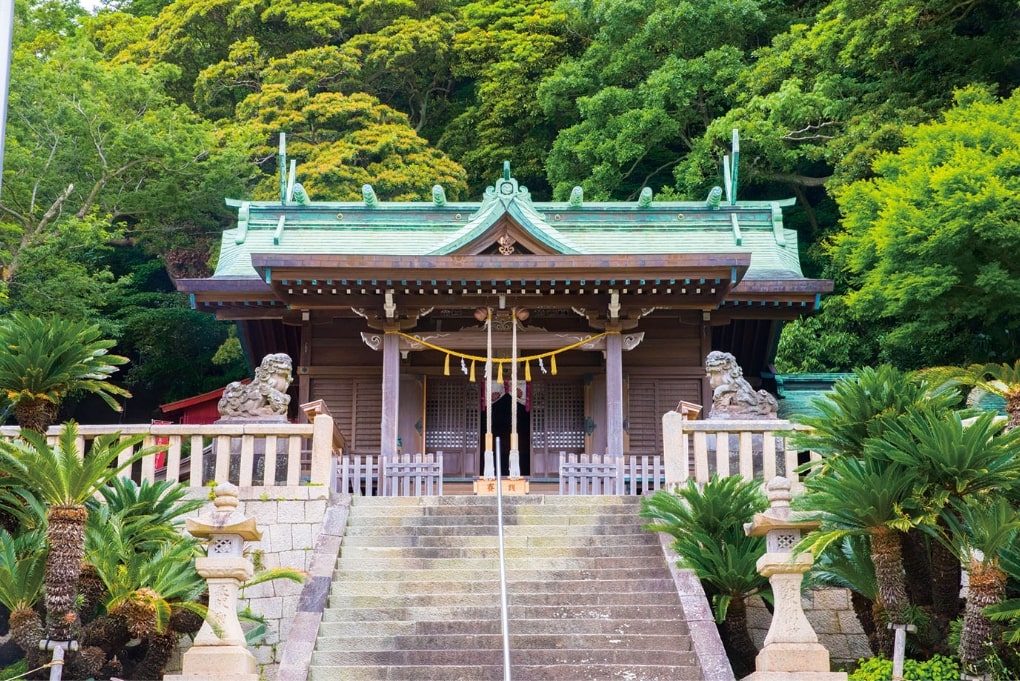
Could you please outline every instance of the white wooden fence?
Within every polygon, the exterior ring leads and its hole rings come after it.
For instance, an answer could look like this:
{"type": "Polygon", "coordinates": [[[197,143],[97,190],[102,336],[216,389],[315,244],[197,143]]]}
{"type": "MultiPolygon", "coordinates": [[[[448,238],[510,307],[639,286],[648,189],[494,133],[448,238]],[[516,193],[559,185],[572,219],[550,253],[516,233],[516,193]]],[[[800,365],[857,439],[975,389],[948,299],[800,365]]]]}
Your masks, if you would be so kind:
{"type": "Polygon", "coordinates": [[[559,494],[564,495],[636,495],[659,489],[665,483],[664,468],[661,456],[630,456],[618,457],[602,454],[569,454],[561,452],[559,462],[559,494]]]}
{"type": "Polygon", "coordinates": [[[395,457],[386,457],[374,455],[362,455],[342,456],[337,462],[337,492],[366,496],[430,496],[443,494],[443,452],[402,454],[395,457]]]}

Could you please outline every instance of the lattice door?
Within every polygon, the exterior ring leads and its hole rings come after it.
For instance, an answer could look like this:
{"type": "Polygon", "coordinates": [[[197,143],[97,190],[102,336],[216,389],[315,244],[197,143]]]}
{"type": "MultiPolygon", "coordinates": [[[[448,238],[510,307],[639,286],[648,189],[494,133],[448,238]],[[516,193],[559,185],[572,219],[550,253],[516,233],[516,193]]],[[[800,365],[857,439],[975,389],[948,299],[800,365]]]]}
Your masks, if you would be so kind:
{"type": "Polygon", "coordinates": [[[425,445],[427,453],[442,451],[444,455],[444,474],[448,477],[470,477],[478,474],[480,416],[480,400],[477,383],[471,383],[462,379],[430,379],[427,384],[426,401],[425,445]]]}
{"type": "Polygon", "coordinates": [[[558,470],[559,452],[578,453],[584,452],[585,442],[584,419],[584,392],[581,380],[573,381],[538,382],[532,383],[531,421],[531,452],[532,458],[531,475],[545,477],[555,474],[558,470]]]}

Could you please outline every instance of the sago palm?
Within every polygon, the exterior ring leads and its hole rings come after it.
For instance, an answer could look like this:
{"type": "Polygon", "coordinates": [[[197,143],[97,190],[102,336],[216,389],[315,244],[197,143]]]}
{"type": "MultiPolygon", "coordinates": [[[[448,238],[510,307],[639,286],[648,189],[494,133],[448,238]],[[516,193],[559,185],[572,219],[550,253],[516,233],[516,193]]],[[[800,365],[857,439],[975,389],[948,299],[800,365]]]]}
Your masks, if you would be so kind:
{"type": "Polygon", "coordinates": [[[949,387],[932,390],[929,385],[908,372],[904,372],[888,365],[883,365],[876,368],[857,369],[853,376],[837,381],[832,390],[814,402],[817,414],[804,417],[803,424],[811,426],[812,430],[797,434],[796,446],[801,449],[810,449],[819,453],[823,460],[836,456],[862,457],[866,441],[882,434],[886,427],[912,406],[924,405],[936,411],[947,411],[959,401],[959,395],[949,387]]]}
{"type": "Polygon", "coordinates": [[[694,571],[702,582],[711,598],[715,617],[721,628],[736,675],[742,676],[754,670],[753,662],[757,651],[747,630],[746,599],[755,594],[771,597],[769,580],[757,571],[756,561],[765,551],[764,537],[748,537],[742,528],[755,514],[767,508],[768,503],[757,482],[742,480],[738,475],[725,478],[714,477],[701,488],[692,479],[686,486],[678,488],[676,494],[661,490],[642,501],[641,516],[652,521],[644,527],[649,530],[664,532],[675,538],[673,548],[680,557],[679,564],[694,571]]]}
{"type": "Polygon", "coordinates": [[[26,653],[37,649],[43,633],[41,618],[34,607],[42,597],[45,575],[45,554],[42,533],[37,531],[28,532],[14,536],[0,529],[0,601],[10,612],[10,632],[13,639],[26,653]]]}
{"type": "Polygon", "coordinates": [[[1002,564],[1001,554],[1016,542],[1020,527],[1020,513],[1005,498],[999,497],[993,499],[976,497],[966,503],[958,502],[958,518],[954,517],[948,522],[950,531],[949,541],[961,559],[966,562],[969,579],[967,599],[959,647],[959,658],[963,667],[970,672],[983,672],[982,665],[987,656],[987,645],[993,642],[991,622],[985,610],[1004,603],[1008,575],[1002,564]]]}
{"type": "Polygon", "coordinates": [[[1009,423],[1008,428],[1012,430],[1020,426],[1020,359],[1012,364],[1005,363],[973,364],[966,367],[936,367],[922,371],[922,375],[932,382],[948,386],[962,385],[973,387],[985,392],[1001,397],[1005,400],[1009,423]]]}
{"type": "Polygon", "coordinates": [[[75,422],[68,422],[54,448],[38,433],[23,428],[21,439],[0,442],[0,467],[9,474],[8,484],[15,484],[31,490],[38,499],[47,504],[47,526],[46,537],[49,551],[46,563],[46,595],[45,600],[50,636],[61,641],[69,637],[75,620],[74,607],[84,554],[84,531],[88,513],[85,502],[110,480],[143,456],[154,453],[154,449],[133,449],[142,441],[142,436],[121,439],[118,432],[96,438],[84,456],[79,455],[76,444],[78,430],[75,422]]]}
{"type": "Polygon", "coordinates": [[[800,548],[818,555],[831,544],[843,541],[848,535],[868,534],[877,585],[878,627],[881,638],[885,622],[904,623],[909,605],[906,590],[900,535],[916,524],[929,520],[921,515],[912,498],[913,482],[908,470],[899,464],[869,457],[862,458],[836,457],[827,462],[826,466],[804,480],[805,492],[794,500],[794,506],[823,524],[802,541],[800,548]]]}
{"type": "MultiPolygon", "coordinates": [[[[1003,425],[992,413],[983,414],[970,422],[964,422],[957,413],[941,413],[926,407],[913,407],[887,427],[882,437],[870,442],[868,455],[897,463],[908,470],[914,482],[913,494],[918,503],[935,517],[936,526],[944,533],[956,516],[959,502],[977,498],[994,490],[1007,490],[1020,480],[1020,429],[1002,435],[1003,425]]],[[[961,562],[944,544],[934,543],[931,548],[931,598],[937,625],[944,631],[950,621],[958,616],[960,609],[959,591],[961,562]]]]}
{"type": "Polygon", "coordinates": [[[0,399],[7,409],[12,409],[16,420],[20,426],[42,433],[55,422],[60,405],[70,395],[80,393],[97,393],[113,410],[122,411],[115,397],[129,397],[131,393],[107,380],[119,367],[128,361],[125,357],[108,353],[115,341],[103,339],[98,326],[84,322],[70,321],[58,318],[42,318],[15,312],[0,320],[0,399]]]}

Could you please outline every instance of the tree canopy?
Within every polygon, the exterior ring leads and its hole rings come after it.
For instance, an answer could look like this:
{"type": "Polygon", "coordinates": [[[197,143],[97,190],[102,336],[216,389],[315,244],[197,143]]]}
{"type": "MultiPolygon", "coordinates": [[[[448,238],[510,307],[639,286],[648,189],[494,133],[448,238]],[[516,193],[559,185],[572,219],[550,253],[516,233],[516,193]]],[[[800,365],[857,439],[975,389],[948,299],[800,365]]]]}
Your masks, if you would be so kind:
{"type": "MultiPolygon", "coordinates": [[[[882,360],[905,366],[1015,360],[1016,271],[1009,259],[1019,233],[1014,219],[1017,63],[1020,17],[1012,0],[943,1],[685,2],[398,0],[358,3],[347,0],[106,0],[92,16],[68,0],[19,0],[0,214],[0,308],[93,321],[135,354],[141,312],[117,311],[100,301],[155,294],[151,313],[191,325],[166,280],[148,290],[154,278],[131,269],[158,262],[172,278],[206,275],[215,260],[218,235],[232,218],[223,198],[268,198],[278,193],[277,140],[285,131],[303,185],[315,199],[354,199],[367,182],[386,200],[424,199],[437,183],[455,200],[478,196],[506,159],[536,198],[564,198],[576,184],[594,199],[631,199],[646,185],[664,197],[700,198],[717,183],[733,127],[741,131],[741,198],[796,197],[785,223],[798,229],[808,275],[834,278],[838,287],[818,315],[788,325],[779,346],[779,369],[844,370],[882,360]]],[[[155,373],[140,369],[125,374],[156,391],[167,390],[155,373]]]]}

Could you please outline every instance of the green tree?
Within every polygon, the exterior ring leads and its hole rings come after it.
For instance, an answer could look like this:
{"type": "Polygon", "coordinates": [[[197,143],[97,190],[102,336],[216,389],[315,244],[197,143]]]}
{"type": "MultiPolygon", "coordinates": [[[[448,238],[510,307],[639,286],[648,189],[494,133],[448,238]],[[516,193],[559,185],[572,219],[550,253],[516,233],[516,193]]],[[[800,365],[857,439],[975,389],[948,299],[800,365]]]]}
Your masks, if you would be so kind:
{"type": "Polygon", "coordinates": [[[864,323],[880,328],[881,358],[907,368],[1017,356],[1016,341],[1008,331],[1020,324],[1020,309],[1015,302],[1020,291],[1020,266],[1010,254],[1020,246],[1020,232],[1015,226],[1020,178],[1016,161],[1020,140],[1020,95],[999,101],[974,88],[958,92],[956,107],[946,112],[941,121],[905,130],[907,145],[897,152],[879,156],[873,165],[878,177],[853,183],[838,195],[844,215],[843,230],[831,240],[830,251],[835,266],[846,272],[850,289],[846,295],[847,307],[864,323]]]}
{"type": "Polygon", "coordinates": [[[667,533],[675,539],[673,548],[680,557],[679,566],[694,570],[712,601],[716,621],[720,626],[735,674],[741,677],[754,670],[753,661],[757,652],[747,629],[746,599],[754,595],[771,596],[768,579],[758,572],[756,562],[765,550],[764,537],[748,537],[744,530],[744,523],[749,522],[755,513],[766,510],[768,503],[757,482],[742,480],[738,475],[719,479],[715,476],[701,488],[692,479],[673,493],[661,490],[642,501],[641,516],[650,520],[645,529],[667,533]]]}
{"type": "Polygon", "coordinates": [[[70,395],[85,393],[97,395],[115,411],[123,410],[116,397],[131,397],[127,390],[109,381],[110,376],[128,360],[122,356],[108,354],[115,342],[102,339],[98,326],[83,322],[73,322],[56,318],[43,318],[14,313],[0,321],[0,397],[7,408],[12,410],[19,425],[42,434],[54,423],[61,403],[70,395]]]}
{"type": "Polygon", "coordinates": [[[572,6],[548,0],[497,0],[469,2],[462,7],[453,44],[452,71],[457,81],[450,106],[452,117],[446,124],[437,143],[465,168],[472,182],[472,192],[476,195],[495,177],[504,160],[511,160],[515,177],[538,197],[549,196],[546,174],[546,158],[556,133],[558,112],[550,112],[540,105],[537,94],[541,80],[553,70],[562,58],[576,48],[576,40],[571,34],[572,6]]]}
{"type": "MultiPolygon", "coordinates": [[[[653,184],[673,185],[673,171],[716,118],[724,115],[733,102],[728,88],[750,62],[750,51],[762,38],[767,26],[764,6],[754,0],[700,3],[647,0],[625,3],[598,0],[585,4],[593,35],[581,56],[565,58],[542,84],[539,97],[548,114],[571,112],[574,120],[564,121],[548,161],[549,177],[557,196],[564,198],[576,184],[596,199],[636,197],[642,187],[653,184]]],[[[709,161],[712,179],[699,178],[697,192],[706,191],[717,182],[720,155],[714,148],[709,161]]]]}
{"type": "Polygon", "coordinates": [[[10,633],[14,641],[26,652],[36,651],[44,633],[40,616],[34,607],[42,599],[45,576],[45,554],[43,550],[44,538],[38,530],[13,535],[0,528],[0,603],[9,610],[10,633]]]}

